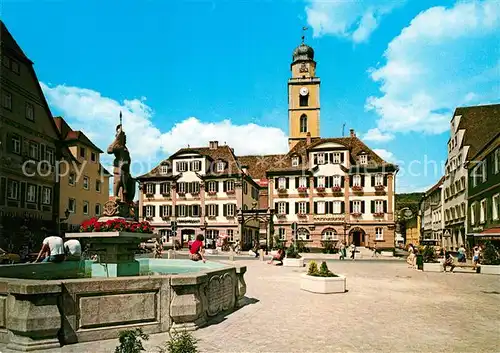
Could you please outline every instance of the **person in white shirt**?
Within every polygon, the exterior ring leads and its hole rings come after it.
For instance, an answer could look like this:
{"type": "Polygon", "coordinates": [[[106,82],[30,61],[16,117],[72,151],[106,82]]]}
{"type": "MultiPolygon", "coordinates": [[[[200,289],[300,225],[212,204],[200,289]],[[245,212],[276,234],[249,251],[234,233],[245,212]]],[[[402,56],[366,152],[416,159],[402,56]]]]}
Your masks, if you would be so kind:
{"type": "Polygon", "coordinates": [[[58,236],[49,236],[44,239],[42,243],[42,247],[35,261],[36,263],[41,258],[44,253],[45,257],[41,262],[55,262],[55,263],[64,261],[65,257],[64,246],[62,238],[58,236]]]}
{"type": "Polygon", "coordinates": [[[64,247],[67,261],[68,260],[79,260],[81,256],[82,251],[80,242],[76,239],[69,239],[64,243],[64,247]]]}

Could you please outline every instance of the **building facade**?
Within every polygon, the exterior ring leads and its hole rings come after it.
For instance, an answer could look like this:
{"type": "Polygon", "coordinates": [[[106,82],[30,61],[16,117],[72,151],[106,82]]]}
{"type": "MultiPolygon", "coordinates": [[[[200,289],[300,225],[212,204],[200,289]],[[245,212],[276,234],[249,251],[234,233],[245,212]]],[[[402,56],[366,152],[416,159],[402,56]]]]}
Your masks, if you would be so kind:
{"type": "Polygon", "coordinates": [[[428,190],[422,197],[420,206],[421,226],[421,234],[420,241],[421,243],[437,245],[445,245],[446,241],[443,237],[444,222],[443,217],[443,207],[444,201],[443,190],[444,176],[439,181],[428,190]]]}
{"type": "Polygon", "coordinates": [[[104,152],[98,148],[83,132],[73,130],[62,117],[56,117],[54,120],[61,136],[63,145],[68,149],[70,153],[63,157],[59,164],[60,189],[59,212],[62,216],[68,211],[68,218],[61,223],[61,231],[72,230],[78,230],[83,221],[93,217],[98,217],[102,215],[103,207],[109,198],[109,183],[110,173],[100,164],[100,154],[104,152]]]}
{"type": "Polygon", "coordinates": [[[1,30],[0,37],[1,42],[0,49],[0,88],[1,101],[0,110],[1,117],[0,142],[0,208],[1,226],[0,247],[17,251],[28,242],[39,242],[47,231],[56,231],[59,217],[59,190],[56,175],[56,162],[60,156],[59,139],[57,129],[33,68],[33,62],[29,60],[7,29],[4,23],[0,21],[1,30]]]}
{"type": "Polygon", "coordinates": [[[139,219],[150,221],[156,232],[166,238],[168,243],[173,241],[171,227],[173,220],[177,225],[176,239],[184,246],[198,234],[205,234],[208,243],[214,242],[221,237],[227,237],[230,242],[239,242],[245,247],[251,246],[259,234],[259,222],[249,222],[241,228],[238,221],[238,211],[258,207],[259,199],[259,186],[243,169],[229,146],[219,146],[218,141],[211,141],[208,148],[182,148],[148,173],[139,177],[140,184],[139,201],[139,219]]]}

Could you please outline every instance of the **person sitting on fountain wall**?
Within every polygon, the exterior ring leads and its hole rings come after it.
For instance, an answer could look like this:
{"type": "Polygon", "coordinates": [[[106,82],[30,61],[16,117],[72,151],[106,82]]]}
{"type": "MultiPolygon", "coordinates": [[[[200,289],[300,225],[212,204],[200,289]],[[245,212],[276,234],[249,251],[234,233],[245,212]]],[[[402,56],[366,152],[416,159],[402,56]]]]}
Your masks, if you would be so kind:
{"type": "Polygon", "coordinates": [[[76,239],[68,239],[64,244],[64,248],[66,256],[66,260],[71,261],[79,261],[82,253],[81,246],[80,242],[76,239]]]}
{"type": "Polygon", "coordinates": [[[42,247],[35,261],[37,263],[43,254],[44,257],[43,262],[52,262],[56,263],[64,261],[65,257],[65,254],[63,240],[61,237],[53,235],[54,236],[49,236],[44,239],[42,243],[42,247]]]}
{"type": "Polygon", "coordinates": [[[196,261],[203,260],[204,264],[206,262],[206,258],[204,256],[204,252],[203,243],[204,237],[202,234],[198,234],[195,241],[192,244],[189,251],[190,251],[189,256],[191,260],[196,261]]]}

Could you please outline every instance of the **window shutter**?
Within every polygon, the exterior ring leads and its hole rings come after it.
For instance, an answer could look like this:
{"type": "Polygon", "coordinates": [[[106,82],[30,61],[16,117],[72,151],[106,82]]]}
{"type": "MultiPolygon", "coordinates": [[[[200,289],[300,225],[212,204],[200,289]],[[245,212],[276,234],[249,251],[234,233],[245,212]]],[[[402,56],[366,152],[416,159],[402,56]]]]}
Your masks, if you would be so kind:
{"type": "Polygon", "coordinates": [[[318,157],[317,159],[317,154],[314,154],[313,157],[313,164],[315,165],[319,164],[317,163],[318,157]]]}
{"type": "Polygon", "coordinates": [[[383,185],[386,186],[388,185],[388,178],[386,174],[384,174],[383,179],[383,185]]]}
{"type": "Polygon", "coordinates": [[[345,180],[344,176],[341,176],[340,181],[340,187],[343,188],[344,188],[344,183],[345,182],[344,178],[345,180]]]}
{"type": "Polygon", "coordinates": [[[286,182],[286,189],[289,189],[289,178],[287,177],[285,178],[286,182]]]}
{"type": "Polygon", "coordinates": [[[361,186],[364,187],[365,185],[365,175],[361,175],[361,186]]]}
{"type": "Polygon", "coordinates": [[[310,204],[308,201],[306,204],[306,213],[309,214],[310,214],[310,204]]]}
{"type": "Polygon", "coordinates": [[[46,158],[46,146],[44,144],[40,144],[40,158],[38,159],[43,160],[47,159],[46,158]]]}
{"type": "Polygon", "coordinates": [[[215,212],[216,216],[219,216],[219,206],[217,203],[215,206],[216,214],[215,212]]]}
{"type": "Polygon", "coordinates": [[[349,201],[349,205],[350,209],[349,209],[352,214],[353,210],[353,201],[349,201]]]}
{"type": "Polygon", "coordinates": [[[275,214],[278,214],[278,203],[275,203],[274,206],[275,210],[275,214]]]}
{"type": "Polygon", "coordinates": [[[298,202],[295,202],[295,214],[297,214],[299,209],[298,202]]]}
{"type": "Polygon", "coordinates": [[[13,142],[12,135],[9,133],[6,134],[7,142],[7,152],[13,152],[14,148],[13,147],[13,142]]]}
{"type": "Polygon", "coordinates": [[[172,205],[168,205],[167,207],[168,211],[168,215],[171,216],[172,216],[172,205]]]}
{"type": "Polygon", "coordinates": [[[192,182],[188,182],[187,185],[187,193],[192,193],[193,189],[193,184],[192,182]]]}
{"type": "Polygon", "coordinates": [[[285,213],[288,214],[289,214],[289,204],[287,201],[285,205],[286,205],[285,213]]]}
{"type": "Polygon", "coordinates": [[[223,181],[223,192],[226,192],[227,190],[227,181],[223,181]]]}
{"type": "Polygon", "coordinates": [[[215,188],[216,192],[219,192],[219,181],[215,181],[215,188]]]}
{"type": "Polygon", "coordinates": [[[176,205],[175,208],[175,216],[178,217],[179,215],[179,205],[176,205]]]}
{"type": "Polygon", "coordinates": [[[318,177],[314,177],[314,188],[317,188],[318,184],[318,177]]]}
{"type": "Polygon", "coordinates": [[[318,214],[317,209],[317,202],[314,202],[313,207],[313,214],[318,214]]]}
{"type": "Polygon", "coordinates": [[[186,215],[187,217],[191,217],[192,215],[192,205],[186,205],[186,215]]]}
{"type": "Polygon", "coordinates": [[[365,213],[365,201],[361,201],[361,213],[365,213]]]}
{"type": "Polygon", "coordinates": [[[375,176],[372,175],[371,178],[371,185],[372,187],[375,186],[375,176]]]}
{"type": "Polygon", "coordinates": [[[342,153],[344,152],[340,153],[340,158],[342,164],[344,161],[344,153],[342,153]]]}
{"type": "Polygon", "coordinates": [[[154,217],[156,217],[156,211],[155,213],[156,209],[156,206],[152,206],[153,213],[152,211],[153,218],[154,217]]]}
{"type": "Polygon", "coordinates": [[[142,209],[142,216],[143,218],[146,217],[146,206],[143,206],[142,209]]]}
{"type": "Polygon", "coordinates": [[[310,184],[310,180],[309,176],[306,176],[306,187],[309,188],[310,184]]]}
{"type": "Polygon", "coordinates": [[[329,201],[328,204],[328,212],[329,214],[333,214],[334,213],[334,209],[333,207],[334,203],[333,201],[329,201]]]}
{"type": "Polygon", "coordinates": [[[278,189],[279,187],[279,178],[275,178],[275,189],[278,189]]]}
{"type": "Polygon", "coordinates": [[[208,217],[209,213],[209,205],[205,205],[205,212],[204,216],[207,217],[208,217]]]}
{"type": "Polygon", "coordinates": [[[295,180],[295,188],[297,189],[299,186],[299,177],[296,177],[295,180]]]}
{"type": "Polygon", "coordinates": [[[0,205],[5,205],[5,204],[7,181],[5,178],[1,178],[0,183],[0,205]]]}
{"type": "Polygon", "coordinates": [[[333,158],[334,154],[332,153],[328,153],[329,161],[330,164],[333,164],[333,158]]]}
{"type": "MultiPolygon", "coordinates": [[[[371,208],[371,212],[372,214],[375,213],[375,201],[371,200],[370,202],[371,208]]],[[[372,178],[373,180],[373,177],[372,178]]]]}
{"type": "Polygon", "coordinates": [[[227,216],[227,204],[223,204],[223,216],[227,216]]]}
{"type": "Polygon", "coordinates": [[[345,213],[345,202],[343,201],[341,201],[341,213],[345,213]]]}
{"type": "Polygon", "coordinates": [[[353,185],[353,175],[350,175],[349,178],[349,183],[352,188],[353,185]]]}
{"type": "Polygon", "coordinates": [[[383,207],[384,213],[387,213],[387,201],[383,201],[383,207]]]}

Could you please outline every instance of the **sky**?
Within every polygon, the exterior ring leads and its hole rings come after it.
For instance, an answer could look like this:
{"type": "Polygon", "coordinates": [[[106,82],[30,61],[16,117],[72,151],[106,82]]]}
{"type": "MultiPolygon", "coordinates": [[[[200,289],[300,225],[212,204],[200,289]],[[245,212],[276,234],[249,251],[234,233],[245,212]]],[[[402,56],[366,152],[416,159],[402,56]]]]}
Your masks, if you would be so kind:
{"type": "Polygon", "coordinates": [[[338,137],[352,128],[363,141],[384,159],[399,165],[396,187],[398,192],[422,191],[430,187],[440,178],[446,157],[450,120],[456,107],[500,102],[500,1],[360,0],[189,1],[67,0],[4,0],[0,6],[0,16],[20,46],[32,61],[53,115],[63,115],[74,130],[83,130],[103,151],[112,140],[119,115],[123,111],[124,127],[136,174],[146,173],[160,161],[180,148],[206,146],[211,139],[234,147],[236,155],[287,153],[288,121],[287,85],[293,49],[301,43],[302,27],[307,26],[306,43],[314,48],[318,75],[321,79],[321,137],[338,137]]]}

